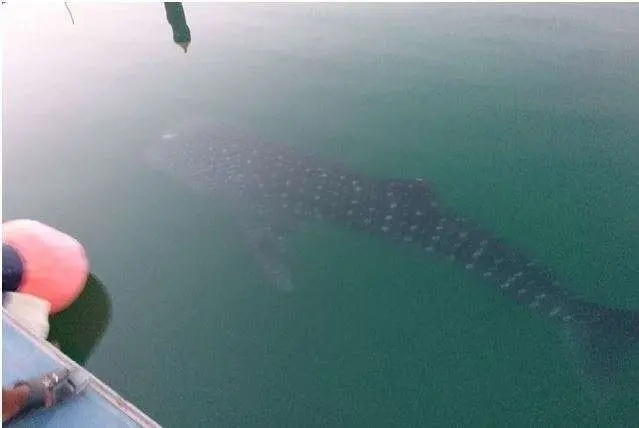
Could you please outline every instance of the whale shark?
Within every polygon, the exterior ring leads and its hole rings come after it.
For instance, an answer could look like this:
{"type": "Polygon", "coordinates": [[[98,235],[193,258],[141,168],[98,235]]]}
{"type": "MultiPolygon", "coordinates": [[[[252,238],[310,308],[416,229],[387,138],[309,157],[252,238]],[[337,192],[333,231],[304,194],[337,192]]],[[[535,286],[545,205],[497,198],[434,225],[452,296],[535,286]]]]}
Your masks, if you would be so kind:
{"type": "Polygon", "coordinates": [[[212,126],[206,120],[187,122],[164,133],[149,145],[145,155],[151,166],[174,177],[198,193],[221,198],[234,209],[245,236],[245,243],[253,249],[256,262],[270,282],[283,291],[294,290],[294,281],[287,263],[287,254],[283,238],[300,221],[321,220],[353,229],[402,245],[418,246],[426,256],[454,261],[463,269],[473,273],[491,289],[534,314],[561,326],[579,347],[581,369],[597,382],[609,381],[635,352],[639,338],[639,311],[626,308],[610,308],[581,298],[549,269],[472,221],[456,214],[440,204],[431,183],[423,179],[380,179],[361,174],[338,162],[330,162],[314,154],[300,153],[291,146],[267,141],[234,127],[212,126]]]}

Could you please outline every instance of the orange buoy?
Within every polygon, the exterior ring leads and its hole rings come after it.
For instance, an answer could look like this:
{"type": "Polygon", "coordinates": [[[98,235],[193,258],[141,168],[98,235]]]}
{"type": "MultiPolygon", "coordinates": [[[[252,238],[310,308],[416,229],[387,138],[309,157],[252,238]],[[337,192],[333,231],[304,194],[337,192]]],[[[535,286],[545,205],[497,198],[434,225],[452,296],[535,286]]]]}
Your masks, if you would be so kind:
{"type": "Polygon", "coordinates": [[[88,278],[89,266],[83,246],[74,238],[54,228],[33,220],[21,219],[3,223],[3,291],[16,291],[41,298],[51,303],[51,313],[54,314],[65,309],[75,301],[82,291],[88,278]]]}

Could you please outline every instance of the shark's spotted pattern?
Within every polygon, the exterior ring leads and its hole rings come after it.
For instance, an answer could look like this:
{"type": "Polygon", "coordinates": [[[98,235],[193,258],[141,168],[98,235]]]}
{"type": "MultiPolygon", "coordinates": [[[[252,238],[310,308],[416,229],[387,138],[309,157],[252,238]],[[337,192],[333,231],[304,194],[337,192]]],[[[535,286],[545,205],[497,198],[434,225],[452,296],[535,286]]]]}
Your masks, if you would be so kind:
{"type": "MultiPolygon", "coordinates": [[[[380,180],[362,176],[339,166],[330,166],[315,156],[301,156],[285,146],[269,144],[228,131],[191,132],[175,133],[152,147],[150,158],[155,165],[181,177],[197,189],[212,194],[222,194],[231,201],[240,202],[245,215],[268,226],[257,229],[270,233],[297,218],[326,220],[364,231],[406,245],[418,245],[426,251],[457,262],[465,269],[474,273],[500,293],[536,313],[577,330],[588,342],[590,370],[608,374],[616,367],[618,356],[639,339],[639,317],[636,312],[605,308],[570,296],[550,271],[532,261],[519,251],[468,220],[457,217],[440,206],[429,184],[421,179],[401,180],[380,180]]],[[[276,282],[284,281],[286,290],[291,287],[290,279],[278,259],[283,250],[277,250],[275,256],[262,254],[259,258],[264,269],[272,273],[276,282]]],[[[256,248],[262,248],[265,235],[261,232],[252,238],[256,248]]],[[[274,244],[266,248],[278,248],[274,244]]]]}

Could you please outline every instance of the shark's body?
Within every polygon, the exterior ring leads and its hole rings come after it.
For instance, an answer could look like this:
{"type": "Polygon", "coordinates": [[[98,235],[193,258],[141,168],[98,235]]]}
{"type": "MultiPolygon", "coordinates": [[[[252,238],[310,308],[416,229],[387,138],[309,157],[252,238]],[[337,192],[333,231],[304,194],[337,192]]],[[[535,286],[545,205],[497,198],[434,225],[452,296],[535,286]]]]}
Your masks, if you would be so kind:
{"type": "Polygon", "coordinates": [[[617,369],[626,351],[639,341],[639,312],[607,308],[580,299],[569,293],[549,270],[535,263],[485,230],[448,212],[440,206],[429,184],[421,180],[382,180],[364,177],[339,166],[332,166],[313,156],[302,156],[286,146],[266,143],[227,129],[194,130],[187,127],[168,134],[151,149],[150,158],[156,166],[180,177],[193,187],[207,193],[222,195],[231,203],[237,204],[242,218],[254,226],[247,228],[261,265],[282,288],[290,289],[292,284],[288,271],[281,261],[283,251],[277,239],[287,224],[296,219],[314,218],[330,221],[402,244],[419,246],[425,251],[456,261],[464,269],[470,270],[501,294],[542,317],[556,321],[574,334],[583,347],[586,364],[584,368],[599,377],[608,378],[617,369]]]}

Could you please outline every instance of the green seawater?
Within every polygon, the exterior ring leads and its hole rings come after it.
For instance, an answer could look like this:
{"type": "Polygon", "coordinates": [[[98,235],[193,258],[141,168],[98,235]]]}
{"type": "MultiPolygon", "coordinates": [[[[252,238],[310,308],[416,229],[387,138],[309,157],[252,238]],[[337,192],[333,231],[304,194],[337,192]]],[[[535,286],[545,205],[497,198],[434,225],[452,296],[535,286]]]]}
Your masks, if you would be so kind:
{"type": "Polygon", "coordinates": [[[92,282],[66,322],[53,320],[52,330],[68,353],[164,426],[279,427],[633,427],[639,419],[639,356],[629,359],[615,386],[597,400],[580,374],[565,334],[552,324],[511,303],[455,265],[325,222],[310,222],[289,238],[296,289],[282,294],[265,281],[243,241],[233,211],[219,199],[195,194],[180,181],[153,171],[144,160],[144,150],[173,124],[195,115],[239,123],[266,140],[281,141],[374,177],[428,179],[442,203],[473,219],[549,265],[577,293],[600,304],[639,310],[639,9],[635,4],[279,5],[183,4],[191,39],[187,54],[175,43],[163,4],[69,3],[75,25],[63,4],[2,4],[3,84],[2,147],[3,219],[34,218],[72,234],[84,244],[91,260],[92,282]]]}

